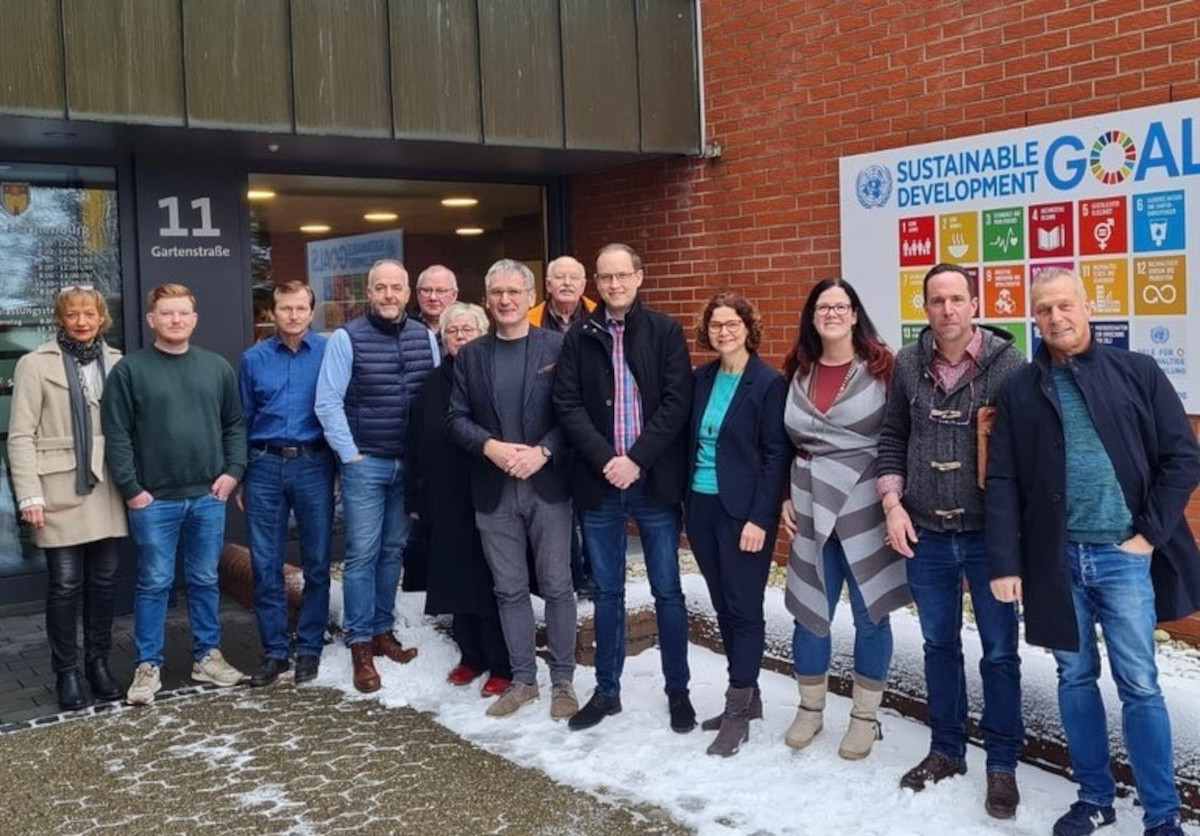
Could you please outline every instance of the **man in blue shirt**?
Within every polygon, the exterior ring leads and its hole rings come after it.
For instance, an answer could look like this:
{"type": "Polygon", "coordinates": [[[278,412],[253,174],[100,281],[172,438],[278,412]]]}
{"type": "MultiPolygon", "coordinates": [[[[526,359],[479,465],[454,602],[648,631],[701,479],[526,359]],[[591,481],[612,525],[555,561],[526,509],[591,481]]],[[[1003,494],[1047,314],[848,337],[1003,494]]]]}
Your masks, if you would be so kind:
{"type": "Polygon", "coordinates": [[[315,413],[339,462],[347,542],[343,580],[344,602],[344,642],[351,648],[354,686],[366,694],[382,687],[372,657],[381,655],[399,663],[408,663],[417,650],[403,647],[393,634],[395,601],[401,573],[402,555],[412,522],[405,510],[403,457],[411,405],[428,372],[441,360],[433,333],[404,313],[410,294],[408,274],[401,263],[388,259],[377,262],[367,276],[367,313],[335,331],[329,340],[317,383],[315,413]]]}
{"type": "Polygon", "coordinates": [[[249,443],[249,461],[242,487],[254,581],[254,602],[264,656],[249,684],[258,687],[268,685],[289,668],[288,612],[283,572],[290,514],[294,511],[299,531],[304,587],[297,629],[295,683],[310,681],[317,675],[329,607],[329,575],[334,499],[334,460],[314,411],[316,386],[327,339],[310,331],[315,300],[311,287],[299,281],[290,281],[274,287],[272,314],[277,333],[246,351],[240,363],[239,384],[249,443]]]}

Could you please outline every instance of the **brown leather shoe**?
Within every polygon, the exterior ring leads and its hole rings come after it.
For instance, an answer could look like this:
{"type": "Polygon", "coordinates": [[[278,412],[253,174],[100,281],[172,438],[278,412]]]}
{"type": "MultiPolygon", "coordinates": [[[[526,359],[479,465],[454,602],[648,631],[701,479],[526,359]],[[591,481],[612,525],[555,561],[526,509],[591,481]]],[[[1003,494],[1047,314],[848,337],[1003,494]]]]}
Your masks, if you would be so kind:
{"type": "Polygon", "coordinates": [[[380,678],[374,666],[372,651],[372,642],[363,642],[352,643],[350,647],[352,658],[354,687],[360,692],[369,693],[379,690],[381,686],[380,678]]]}
{"type": "Polygon", "coordinates": [[[994,818],[1001,819],[1009,819],[1014,818],[1020,797],[1014,773],[987,773],[987,792],[985,802],[985,808],[987,813],[994,818]]]}
{"type": "Polygon", "coordinates": [[[918,792],[922,791],[928,784],[935,784],[945,779],[967,773],[967,766],[965,761],[959,761],[951,760],[937,752],[930,752],[920,763],[902,776],[899,786],[918,792]]]}
{"type": "Polygon", "coordinates": [[[385,656],[392,661],[402,664],[406,664],[412,661],[418,654],[418,648],[404,648],[391,632],[386,632],[373,637],[372,642],[374,656],[385,656]]]}

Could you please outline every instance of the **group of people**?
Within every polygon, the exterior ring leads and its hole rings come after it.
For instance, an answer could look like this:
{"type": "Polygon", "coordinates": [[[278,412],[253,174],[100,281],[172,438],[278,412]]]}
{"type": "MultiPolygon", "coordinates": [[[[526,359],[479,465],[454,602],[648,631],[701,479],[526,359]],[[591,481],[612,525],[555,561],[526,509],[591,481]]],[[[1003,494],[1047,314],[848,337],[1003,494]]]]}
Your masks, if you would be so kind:
{"type": "Polygon", "coordinates": [[[764,597],[780,525],[791,540],[784,604],[795,620],[792,647],[800,704],[783,740],[801,750],[823,730],[834,614],[846,588],[854,626],[852,708],[838,751],[847,760],[867,757],[881,734],[879,715],[894,647],[888,613],[915,601],[922,632],[931,741],[928,754],[899,781],[913,792],[966,772],[968,703],[961,634],[965,580],[980,641],[988,814],[1011,819],[1020,801],[1015,772],[1023,740],[1017,602],[1023,602],[1027,641],[1052,648],[1058,665],[1060,708],[1080,797],[1054,825],[1055,836],[1081,836],[1115,820],[1096,625],[1103,630],[1147,835],[1181,835],[1169,720],[1155,668],[1154,624],[1200,609],[1200,554],[1182,512],[1200,477],[1200,449],[1173,386],[1150,358],[1097,343],[1089,326],[1090,302],[1077,274],[1054,268],[1033,278],[1031,307],[1043,343],[1028,364],[1008,332],[979,324],[976,276],[957,264],[938,264],[924,277],[925,330],[895,355],[882,340],[852,284],[840,278],[821,280],[808,295],[781,375],[760,357],[763,317],[746,296],[722,291],[708,300],[699,316],[695,347],[717,357],[693,371],[687,336],[677,321],[642,304],[643,264],[632,247],[613,243],[599,250],[593,278],[599,302],[586,298],[584,265],[562,256],[547,268],[547,301],[536,306],[535,276],[522,262],[502,258],[485,274],[485,307],[459,301],[453,272],[436,264],[416,279],[420,316],[408,315],[409,277],[400,262],[381,260],[367,276],[367,313],[324,337],[310,331],[315,299],[308,285],[288,281],[274,289],[275,335],[244,353],[238,376],[222,358],[190,344],[198,313],[189,289],[169,283],[150,292],[147,317],[155,343],[123,359],[102,340],[108,319],[103,295],[87,287],[67,287],[55,301],[60,334],[18,363],[9,444],[19,509],[48,557],[47,627],[62,708],[87,704],[76,649],[76,611],[83,598],[86,679],[97,699],[116,699],[122,691],[107,667],[119,538],[131,534],[139,553],[135,622],[138,664],[125,698],[146,705],[160,688],[164,619],[181,540],[196,679],[225,686],[246,679],[221,657],[217,578],[227,500],[234,495],[245,509],[263,657],[249,684],[267,686],[293,666],[297,684],[317,676],[328,612],[334,505],[339,482],[346,533],[343,630],[358,691],[379,690],[378,657],[403,665],[418,655],[392,632],[404,548],[415,521],[427,528],[427,613],[450,613],[461,657],[447,680],[464,687],[484,675],[489,716],[508,716],[539,698],[532,593],[544,598],[551,716],[581,731],[622,712],[627,526],[636,523],[655,607],[669,726],[683,734],[697,725],[689,693],[688,624],[677,553],[684,530],[707,585],[729,666],[724,710],[700,725],[715,734],[708,754],[733,756],[764,712],[758,682],[765,642],[764,597]],[[595,590],[595,690],[581,708],[573,687],[577,619],[571,555],[581,527],[595,590]],[[298,527],[305,592],[295,624],[290,626],[282,573],[291,515],[298,527]]]}

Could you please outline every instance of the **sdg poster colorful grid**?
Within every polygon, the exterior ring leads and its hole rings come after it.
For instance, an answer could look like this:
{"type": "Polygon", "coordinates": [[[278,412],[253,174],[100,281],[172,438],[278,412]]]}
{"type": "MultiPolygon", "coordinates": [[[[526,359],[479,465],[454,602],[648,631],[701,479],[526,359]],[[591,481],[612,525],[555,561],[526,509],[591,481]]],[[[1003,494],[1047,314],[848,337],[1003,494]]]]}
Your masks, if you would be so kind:
{"type": "Polygon", "coordinates": [[[1032,320],[1030,285],[1039,273],[1054,266],[1076,271],[1092,300],[1095,339],[1153,357],[1175,386],[1190,414],[1200,413],[1200,220],[1200,99],[840,159],[841,271],[871,303],[871,316],[889,343],[900,346],[916,339],[924,323],[922,276],[943,260],[963,265],[977,280],[980,322],[1012,333],[1017,347],[1031,354],[1041,343],[1032,320]]]}

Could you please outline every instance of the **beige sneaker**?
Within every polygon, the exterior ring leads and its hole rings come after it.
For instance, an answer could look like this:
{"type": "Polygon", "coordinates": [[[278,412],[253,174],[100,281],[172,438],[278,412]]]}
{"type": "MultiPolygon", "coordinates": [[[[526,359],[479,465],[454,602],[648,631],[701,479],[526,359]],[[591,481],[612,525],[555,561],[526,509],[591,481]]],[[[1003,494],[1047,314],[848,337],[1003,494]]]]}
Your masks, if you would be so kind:
{"type": "Polygon", "coordinates": [[[157,693],[161,690],[160,668],[148,662],[142,662],[136,668],[133,681],[128,690],[126,696],[127,703],[131,705],[147,705],[153,702],[157,693]]]}
{"type": "Polygon", "coordinates": [[[192,680],[212,683],[220,687],[231,687],[239,684],[247,677],[243,673],[227,663],[218,649],[213,649],[200,660],[194,663],[191,674],[192,680]]]}
{"type": "Polygon", "coordinates": [[[488,716],[498,717],[510,715],[515,712],[525,704],[539,699],[539,690],[537,684],[529,684],[513,681],[500,697],[490,705],[486,712],[488,716]]]}
{"type": "Polygon", "coordinates": [[[579,704],[571,682],[561,682],[553,684],[551,697],[550,714],[551,718],[556,721],[568,719],[576,714],[579,710],[579,704]]]}

